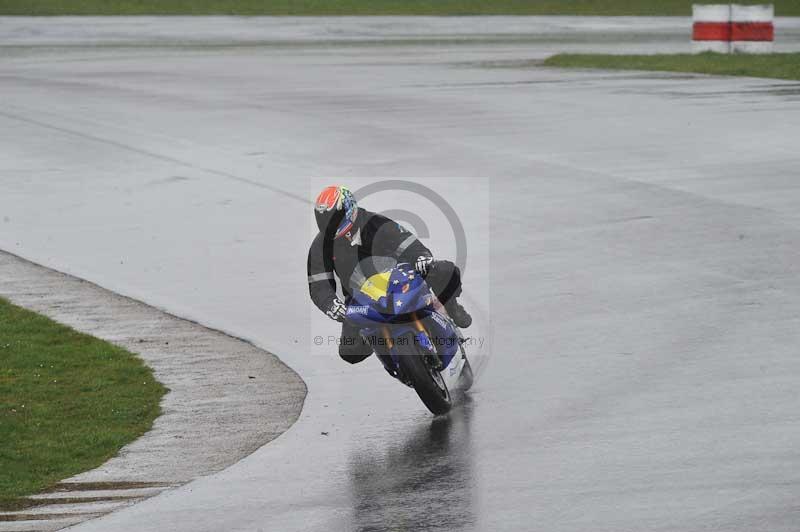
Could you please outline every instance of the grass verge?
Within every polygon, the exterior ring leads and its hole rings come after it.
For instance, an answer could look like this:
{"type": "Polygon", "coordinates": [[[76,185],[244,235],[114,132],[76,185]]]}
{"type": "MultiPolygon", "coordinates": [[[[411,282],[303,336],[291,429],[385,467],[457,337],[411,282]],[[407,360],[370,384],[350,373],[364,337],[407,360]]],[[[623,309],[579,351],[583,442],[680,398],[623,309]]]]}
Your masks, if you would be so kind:
{"type": "Polygon", "coordinates": [[[544,62],[545,66],[572,68],[584,68],[684,72],[719,75],[744,76],[792,80],[800,80],[800,53],[758,54],[735,54],[731,55],[710,53],[698,54],[630,55],[568,54],[561,54],[550,57],[544,62]]]}
{"type": "MultiPolygon", "coordinates": [[[[691,2],[684,0],[435,0],[0,0],[0,15],[181,15],[437,15],[616,15],[691,16],[691,2]]],[[[773,0],[777,14],[783,16],[800,15],[800,3],[796,0],[773,0]]]]}
{"type": "Polygon", "coordinates": [[[19,505],[19,498],[46,489],[62,479],[95,467],[112,457],[125,445],[147,431],[160,412],[159,401],[166,391],[140,359],[126,350],[81,333],[0,299],[0,508],[13,508],[19,505]]]}

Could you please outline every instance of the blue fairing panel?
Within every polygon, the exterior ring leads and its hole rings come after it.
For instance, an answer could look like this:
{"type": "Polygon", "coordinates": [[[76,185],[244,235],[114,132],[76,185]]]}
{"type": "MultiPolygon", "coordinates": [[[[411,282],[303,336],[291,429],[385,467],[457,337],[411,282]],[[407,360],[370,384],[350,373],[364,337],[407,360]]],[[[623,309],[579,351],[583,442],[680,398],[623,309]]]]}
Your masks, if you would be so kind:
{"type": "MultiPolygon", "coordinates": [[[[374,274],[364,281],[360,290],[355,291],[346,312],[347,321],[356,325],[361,329],[361,334],[378,342],[383,341],[383,334],[388,334],[393,338],[397,338],[409,332],[413,333],[417,344],[429,352],[435,351],[442,360],[446,369],[459,351],[459,336],[449,320],[435,311],[433,305],[435,299],[423,277],[409,264],[402,263],[390,270],[374,274]],[[413,323],[416,318],[424,322],[427,332],[418,331],[413,323]],[[385,324],[390,330],[384,329],[385,324]]],[[[397,349],[381,349],[375,346],[379,357],[389,372],[396,376],[398,367],[397,349]]]]}
{"type": "Polygon", "coordinates": [[[458,341],[459,337],[449,321],[438,313],[433,311],[424,311],[419,314],[424,318],[430,334],[429,339],[436,349],[446,368],[458,352],[458,341]]]}

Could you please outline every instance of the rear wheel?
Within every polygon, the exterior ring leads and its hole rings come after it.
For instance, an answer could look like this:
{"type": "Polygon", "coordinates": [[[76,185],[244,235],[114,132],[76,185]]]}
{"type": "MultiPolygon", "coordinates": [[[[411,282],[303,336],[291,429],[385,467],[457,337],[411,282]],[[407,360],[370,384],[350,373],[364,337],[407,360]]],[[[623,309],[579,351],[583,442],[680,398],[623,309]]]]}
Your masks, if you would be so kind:
{"type": "Polygon", "coordinates": [[[418,345],[413,334],[409,333],[400,338],[397,347],[400,353],[399,362],[404,375],[411,380],[418,395],[427,408],[435,415],[441,415],[450,411],[452,405],[450,393],[439,371],[435,370],[432,363],[426,358],[432,356],[418,345]]]}

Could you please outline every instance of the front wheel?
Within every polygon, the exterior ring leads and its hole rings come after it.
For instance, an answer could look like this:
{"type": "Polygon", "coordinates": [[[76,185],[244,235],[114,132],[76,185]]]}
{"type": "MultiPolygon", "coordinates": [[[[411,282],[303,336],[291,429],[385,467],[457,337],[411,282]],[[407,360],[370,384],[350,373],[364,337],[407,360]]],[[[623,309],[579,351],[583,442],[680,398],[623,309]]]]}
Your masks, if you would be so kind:
{"type": "Polygon", "coordinates": [[[413,334],[409,333],[400,338],[397,346],[400,350],[399,363],[404,374],[412,383],[417,394],[428,409],[435,415],[442,415],[450,411],[452,405],[450,393],[440,373],[436,370],[426,361],[426,357],[430,355],[417,343],[413,334]]]}

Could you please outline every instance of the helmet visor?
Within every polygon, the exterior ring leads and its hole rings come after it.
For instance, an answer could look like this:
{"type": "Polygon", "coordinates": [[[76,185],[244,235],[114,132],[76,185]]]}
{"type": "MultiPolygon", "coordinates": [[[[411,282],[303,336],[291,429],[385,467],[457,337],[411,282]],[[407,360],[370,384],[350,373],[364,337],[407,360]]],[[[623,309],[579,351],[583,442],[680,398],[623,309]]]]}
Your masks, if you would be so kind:
{"type": "Polygon", "coordinates": [[[333,238],[336,236],[337,230],[343,219],[345,213],[341,210],[332,210],[323,212],[315,211],[315,217],[319,231],[329,238],[333,238]]]}

